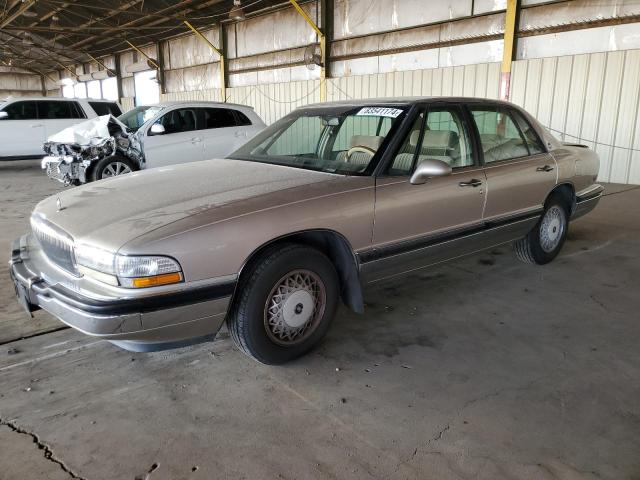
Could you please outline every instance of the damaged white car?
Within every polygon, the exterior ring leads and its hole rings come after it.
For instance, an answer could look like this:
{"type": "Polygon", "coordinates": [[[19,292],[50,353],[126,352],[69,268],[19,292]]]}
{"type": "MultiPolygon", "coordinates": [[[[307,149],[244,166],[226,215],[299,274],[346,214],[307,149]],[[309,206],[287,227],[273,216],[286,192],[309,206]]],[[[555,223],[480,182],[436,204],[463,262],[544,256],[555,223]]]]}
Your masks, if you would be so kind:
{"type": "Polygon", "coordinates": [[[223,157],[234,151],[263,129],[265,125],[252,108],[248,106],[213,102],[174,102],[151,106],[140,106],[118,117],[106,115],[72,126],[50,137],[44,146],[46,154],[42,161],[42,168],[46,170],[48,176],[67,185],[77,185],[142,169],[223,157]]]}

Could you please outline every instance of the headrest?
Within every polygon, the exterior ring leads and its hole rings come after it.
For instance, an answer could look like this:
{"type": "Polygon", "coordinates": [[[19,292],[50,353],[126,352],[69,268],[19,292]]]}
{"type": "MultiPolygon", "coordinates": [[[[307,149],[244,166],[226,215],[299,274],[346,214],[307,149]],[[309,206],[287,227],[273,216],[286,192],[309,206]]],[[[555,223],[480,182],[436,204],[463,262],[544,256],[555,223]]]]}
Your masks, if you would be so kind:
{"type": "MultiPolygon", "coordinates": [[[[425,131],[422,148],[449,148],[454,147],[457,142],[457,136],[456,132],[452,131],[429,130],[425,131]]],[[[420,131],[418,130],[413,130],[410,135],[409,142],[411,147],[416,147],[419,139],[420,131]]]]}
{"type": "Polygon", "coordinates": [[[457,134],[453,131],[427,130],[424,137],[423,142],[423,148],[449,148],[454,147],[457,142],[457,134]]]}
{"type": "Polygon", "coordinates": [[[381,136],[371,136],[359,135],[355,135],[351,137],[350,144],[350,148],[357,146],[367,147],[373,150],[377,151],[385,138],[381,136]]]}

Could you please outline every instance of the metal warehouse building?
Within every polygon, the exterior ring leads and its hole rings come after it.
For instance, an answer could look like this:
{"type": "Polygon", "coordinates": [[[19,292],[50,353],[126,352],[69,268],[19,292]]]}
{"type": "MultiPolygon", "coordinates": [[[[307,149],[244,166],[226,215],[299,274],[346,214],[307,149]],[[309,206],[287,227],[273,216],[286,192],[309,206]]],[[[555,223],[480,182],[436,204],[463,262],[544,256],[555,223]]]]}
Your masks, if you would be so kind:
{"type": "Polygon", "coordinates": [[[640,476],[640,88],[640,0],[6,0],[0,3],[0,250],[5,254],[0,272],[0,480],[29,479],[407,479],[638,480],[640,476]]]}

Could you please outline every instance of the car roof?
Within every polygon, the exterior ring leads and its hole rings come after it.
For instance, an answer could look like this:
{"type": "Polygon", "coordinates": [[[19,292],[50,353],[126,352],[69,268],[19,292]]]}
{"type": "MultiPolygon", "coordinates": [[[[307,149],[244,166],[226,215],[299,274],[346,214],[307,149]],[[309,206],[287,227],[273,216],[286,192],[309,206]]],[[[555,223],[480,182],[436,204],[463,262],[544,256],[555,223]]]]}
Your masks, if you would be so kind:
{"type": "Polygon", "coordinates": [[[418,103],[444,101],[453,103],[464,102],[512,105],[511,103],[503,100],[474,97],[452,96],[407,96],[403,97],[372,98],[366,99],[354,99],[320,103],[310,104],[299,108],[346,107],[354,107],[376,105],[410,105],[418,103]]]}
{"type": "Polygon", "coordinates": [[[83,100],[93,102],[102,102],[117,103],[117,100],[98,99],[88,98],[75,98],[40,96],[21,96],[17,97],[13,96],[6,97],[2,102],[12,101],[16,100],[21,101],[49,100],[58,101],[74,101],[83,100]]]}
{"type": "Polygon", "coordinates": [[[204,106],[227,107],[240,108],[249,109],[253,110],[253,107],[249,105],[245,105],[225,102],[205,101],[169,101],[167,102],[160,102],[156,104],[144,105],[147,106],[174,107],[175,106],[204,106]]]}

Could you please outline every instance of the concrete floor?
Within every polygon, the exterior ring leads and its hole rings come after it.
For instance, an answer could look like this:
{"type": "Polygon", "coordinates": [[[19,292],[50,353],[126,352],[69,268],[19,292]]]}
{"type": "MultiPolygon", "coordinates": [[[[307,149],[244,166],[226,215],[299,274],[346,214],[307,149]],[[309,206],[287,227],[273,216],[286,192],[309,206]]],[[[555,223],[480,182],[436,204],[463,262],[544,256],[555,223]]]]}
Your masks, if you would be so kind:
{"type": "MultiPolygon", "coordinates": [[[[304,479],[309,478],[402,479],[640,479],[640,302],[640,189],[612,185],[596,211],[572,225],[564,251],[555,262],[542,268],[520,264],[507,246],[367,291],[367,314],[359,317],[342,308],[324,344],[310,355],[285,367],[262,367],[240,354],[223,332],[215,342],[168,352],[135,355],[67,329],[40,311],[33,321],[21,314],[12,297],[6,268],[0,269],[0,479],[304,479]]],[[[29,210],[38,200],[60,188],[40,172],[35,161],[0,164],[0,247],[8,254],[8,241],[27,228],[29,210]]]]}

